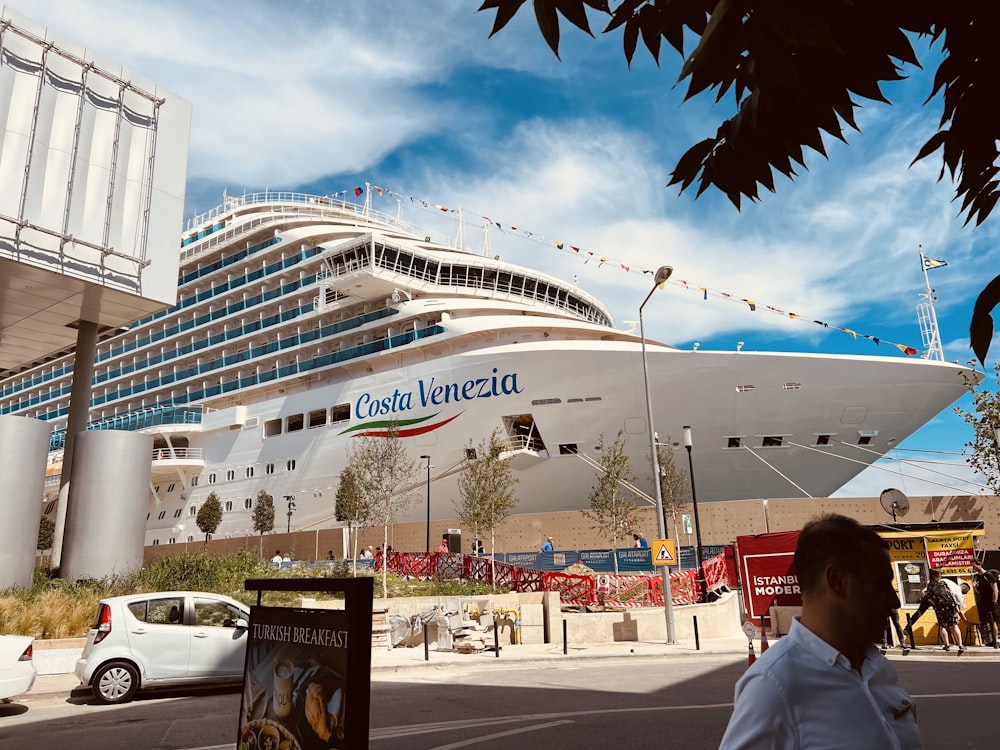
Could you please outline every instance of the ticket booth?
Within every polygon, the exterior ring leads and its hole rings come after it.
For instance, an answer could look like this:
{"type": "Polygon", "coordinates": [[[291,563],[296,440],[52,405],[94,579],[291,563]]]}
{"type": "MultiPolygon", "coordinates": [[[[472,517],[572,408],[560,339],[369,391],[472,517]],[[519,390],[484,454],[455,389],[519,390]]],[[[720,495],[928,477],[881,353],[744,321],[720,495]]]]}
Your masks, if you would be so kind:
{"type": "MultiPolygon", "coordinates": [[[[959,583],[972,583],[972,561],[975,555],[976,538],[985,534],[983,521],[969,522],[945,522],[914,524],[887,524],[873,527],[888,543],[898,594],[901,602],[900,619],[905,628],[907,616],[915,613],[928,580],[928,573],[931,568],[940,569],[943,576],[959,583]]],[[[917,646],[938,644],[938,631],[935,614],[932,609],[924,613],[913,625],[914,641],[917,646]]],[[[967,595],[963,610],[969,622],[979,623],[972,590],[967,595]]],[[[966,623],[959,622],[965,633],[966,623]]]]}

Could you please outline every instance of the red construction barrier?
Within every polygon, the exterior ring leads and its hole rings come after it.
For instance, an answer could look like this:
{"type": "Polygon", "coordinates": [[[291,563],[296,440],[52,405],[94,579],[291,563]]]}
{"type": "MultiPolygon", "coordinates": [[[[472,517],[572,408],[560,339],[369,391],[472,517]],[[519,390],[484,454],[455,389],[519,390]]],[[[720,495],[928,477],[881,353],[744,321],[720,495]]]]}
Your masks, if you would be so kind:
{"type": "MultiPolygon", "coordinates": [[[[435,577],[456,578],[487,583],[515,592],[544,591],[559,591],[561,603],[579,606],[593,606],[599,603],[596,590],[596,578],[592,575],[557,573],[521,568],[486,557],[479,557],[455,553],[394,553],[389,558],[389,570],[400,575],[423,579],[435,577]]],[[[610,575],[610,592],[604,596],[603,602],[614,606],[633,607],[664,606],[662,575],[610,575]]],[[[672,601],[677,606],[701,601],[701,586],[695,570],[670,573],[672,601]]],[[[725,587],[736,588],[724,553],[703,562],[702,566],[708,591],[713,592],[725,587]]],[[[376,570],[381,570],[382,554],[376,556],[376,570]]]]}

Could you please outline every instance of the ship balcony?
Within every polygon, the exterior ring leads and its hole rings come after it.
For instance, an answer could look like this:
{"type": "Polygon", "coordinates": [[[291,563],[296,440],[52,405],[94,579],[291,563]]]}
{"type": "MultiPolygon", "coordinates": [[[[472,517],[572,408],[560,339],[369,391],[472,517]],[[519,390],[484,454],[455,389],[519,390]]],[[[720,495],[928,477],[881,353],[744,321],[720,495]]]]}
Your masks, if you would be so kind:
{"type": "Polygon", "coordinates": [[[501,460],[508,460],[513,468],[522,469],[548,458],[549,454],[542,440],[535,436],[521,435],[512,435],[503,439],[504,449],[499,456],[501,460]]]}
{"type": "Polygon", "coordinates": [[[175,447],[177,448],[155,448],[152,453],[152,465],[154,469],[177,468],[193,468],[200,469],[204,467],[203,449],[197,448],[175,447]]]}

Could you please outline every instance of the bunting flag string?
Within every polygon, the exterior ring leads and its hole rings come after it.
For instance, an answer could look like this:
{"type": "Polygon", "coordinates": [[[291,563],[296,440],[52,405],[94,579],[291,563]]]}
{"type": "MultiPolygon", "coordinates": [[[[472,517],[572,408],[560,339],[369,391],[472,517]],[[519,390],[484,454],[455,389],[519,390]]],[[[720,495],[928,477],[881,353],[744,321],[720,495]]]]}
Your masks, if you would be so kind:
{"type": "MultiPolygon", "coordinates": [[[[598,259],[598,269],[605,265],[616,266],[627,273],[637,273],[641,275],[654,275],[655,269],[633,269],[630,262],[603,255],[572,245],[567,245],[565,241],[548,239],[544,235],[509,224],[503,224],[483,214],[475,214],[489,225],[496,228],[503,234],[511,234],[542,244],[547,244],[557,250],[584,257],[585,266],[593,257],[598,259]]],[[[765,303],[763,309],[790,319],[813,323],[826,329],[833,329],[849,335],[856,341],[860,337],[869,340],[877,346],[884,344],[894,347],[908,357],[917,356],[917,348],[818,320],[810,321],[797,313],[786,311],[765,303]]],[[[756,301],[700,285],[693,286],[686,280],[672,278],[665,283],[680,285],[686,290],[700,292],[705,301],[711,297],[746,305],[751,312],[756,312],[758,305],[756,301]]],[[[388,196],[407,201],[412,204],[433,212],[460,214],[461,210],[430,202],[383,187],[368,185],[368,189],[381,197],[388,196]]],[[[365,193],[365,187],[358,186],[333,193],[330,197],[359,197],[365,193]]],[[[945,262],[931,260],[932,268],[947,264],[945,262]]]]}

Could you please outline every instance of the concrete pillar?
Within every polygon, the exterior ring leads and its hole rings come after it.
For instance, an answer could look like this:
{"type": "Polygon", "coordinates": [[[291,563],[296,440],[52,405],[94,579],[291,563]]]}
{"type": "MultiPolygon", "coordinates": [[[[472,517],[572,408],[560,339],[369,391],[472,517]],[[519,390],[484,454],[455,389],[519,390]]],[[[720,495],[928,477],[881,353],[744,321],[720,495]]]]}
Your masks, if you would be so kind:
{"type": "Polygon", "coordinates": [[[144,530],[150,479],[153,436],[136,432],[105,430],[92,430],[77,434],[60,574],[65,579],[101,578],[139,568],[143,563],[144,530]]]}
{"type": "Polygon", "coordinates": [[[94,371],[98,330],[96,322],[79,320],[77,331],[77,341],[75,349],[70,401],[63,454],[62,470],[60,481],[59,499],[56,510],[55,533],[51,562],[52,568],[60,568],[64,543],[66,517],[68,512],[70,483],[74,462],[76,436],[87,429],[94,371]]]}
{"type": "Polygon", "coordinates": [[[32,583],[44,485],[45,472],[51,425],[43,421],[12,415],[0,415],[0,475],[3,479],[3,490],[0,494],[3,522],[0,526],[0,589],[19,587],[28,588],[32,583]]]}

